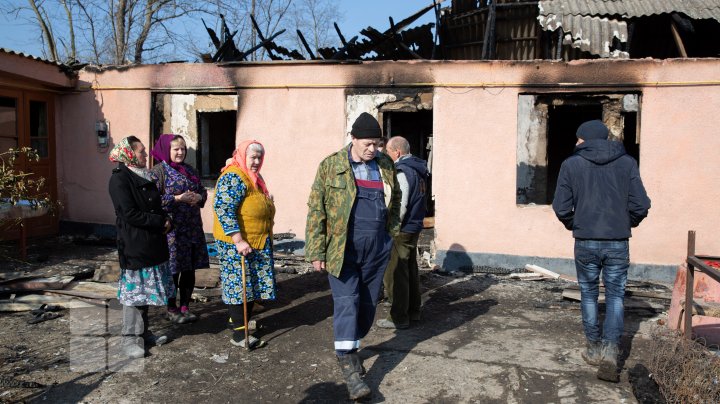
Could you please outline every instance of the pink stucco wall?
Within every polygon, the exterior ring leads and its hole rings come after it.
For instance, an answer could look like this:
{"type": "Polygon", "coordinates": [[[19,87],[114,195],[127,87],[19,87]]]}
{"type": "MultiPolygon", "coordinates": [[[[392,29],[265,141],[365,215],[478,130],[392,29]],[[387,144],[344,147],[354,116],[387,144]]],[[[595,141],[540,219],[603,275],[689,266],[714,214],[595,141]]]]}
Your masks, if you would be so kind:
{"type": "Polygon", "coordinates": [[[107,189],[109,177],[114,165],[107,158],[108,150],[98,148],[95,124],[97,120],[104,119],[110,121],[110,129],[115,142],[128,135],[136,135],[146,143],[149,137],[150,101],[149,94],[144,91],[119,91],[103,92],[84,92],[62,96],[62,132],[58,137],[62,138],[62,146],[58,148],[58,160],[63,169],[64,175],[59,179],[60,193],[64,207],[63,215],[65,219],[91,223],[114,223],[114,214],[107,189]]]}
{"type": "MultiPolygon", "coordinates": [[[[517,206],[516,199],[517,102],[519,93],[624,91],[641,90],[641,173],[653,205],[648,218],[633,234],[630,259],[635,263],[675,265],[683,261],[687,229],[698,230],[698,253],[720,253],[720,237],[716,236],[720,221],[717,206],[720,196],[720,179],[717,152],[720,148],[720,60],[624,61],[565,62],[380,62],[357,64],[261,64],[224,67],[206,64],[175,64],[81,73],[84,91],[63,96],[58,152],[62,167],[61,191],[66,207],[65,220],[113,224],[114,218],[106,187],[112,165],[96,145],[93,125],[97,119],[108,119],[114,142],[132,133],[147,141],[150,134],[151,92],[200,92],[208,88],[216,92],[238,91],[238,139],[254,137],[266,144],[267,156],[263,171],[278,206],[275,232],[293,232],[303,239],[308,193],[320,159],[344,145],[346,88],[359,92],[383,92],[382,87],[369,90],[366,86],[434,87],[434,191],[436,198],[436,246],[440,251],[458,247],[468,252],[562,258],[572,258],[572,235],[556,220],[549,206],[517,206]]],[[[211,210],[206,206],[204,219],[209,232],[211,210]]]]}

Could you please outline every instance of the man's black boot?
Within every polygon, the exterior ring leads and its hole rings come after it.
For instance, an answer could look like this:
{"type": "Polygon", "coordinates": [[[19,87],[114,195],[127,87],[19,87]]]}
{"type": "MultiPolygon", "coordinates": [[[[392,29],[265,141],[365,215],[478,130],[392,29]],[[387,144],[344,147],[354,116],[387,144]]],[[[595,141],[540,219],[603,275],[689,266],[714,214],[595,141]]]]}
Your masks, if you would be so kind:
{"type": "Polygon", "coordinates": [[[586,350],[580,353],[583,359],[586,363],[595,366],[599,366],[601,361],[602,347],[602,341],[588,341],[586,350]]]}
{"type": "Polygon", "coordinates": [[[354,369],[354,370],[358,372],[360,376],[363,376],[366,372],[366,371],[362,364],[362,360],[357,353],[348,353],[347,356],[350,356],[351,362],[354,369]]]}
{"type": "Polygon", "coordinates": [[[357,354],[345,354],[347,355],[337,356],[338,362],[342,372],[349,393],[350,399],[355,400],[369,395],[371,391],[361,378],[360,373],[356,370],[352,356],[357,354]]]}
{"type": "Polygon", "coordinates": [[[600,363],[597,374],[598,379],[616,383],[619,382],[619,375],[617,371],[617,360],[619,352],[618,344],[607,342],[603,342],[601,354],[600,363]]]}

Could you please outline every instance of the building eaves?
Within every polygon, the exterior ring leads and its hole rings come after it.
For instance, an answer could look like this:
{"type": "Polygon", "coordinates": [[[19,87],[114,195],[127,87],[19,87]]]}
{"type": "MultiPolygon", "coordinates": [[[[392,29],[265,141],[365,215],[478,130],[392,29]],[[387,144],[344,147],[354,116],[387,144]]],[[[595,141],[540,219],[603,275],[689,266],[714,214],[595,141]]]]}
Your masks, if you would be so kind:
{"type": "Polygon", "coordinates": [[[714,19],[720,21],[720,0],[600,0],[545,0],[539,2],[540,15],[551,15],[610,16],[618,16],[622,18],[630,18],[671,13],[675,12],[682,13],[693,19],[714,19]]]}
{"type": "Polygon", "coordinates": [[[8,49],[4,48],[0,48],[0,53],[4,53],[8,54],[15,55],[25,58],[30,59],[41,62],[47,64],[56,65],[61,67],[66,65],[61,63],[52,61],[31,55],[20,52],[18,52],[8,49]]]}
{"type": "Polygon", "coordinates": [[[32,60],[45,64],[56,66],[64,73],[69,76],[75,76],[77,69],[73,67],[62,63],[49,60],[23,53],[4,48],[0,48],[0,54],[4,54],[15,55],[24,58],[32,60]]]}
{"type": "Polygon", "coordinates": [[[720,21],[720,0],[579,0],[547,0],[538,2],[539,13],[538,20],[543,30],[552,31],[562,27],[564,34],[563,43],[606,58],[629,58],[629,53],[615,50],[611,52],[610,48],[615,38],[621,42],[626,42],[628,37],[626,19],[677,12],[682,13],[693,19],[714,19],[720,21]]]}

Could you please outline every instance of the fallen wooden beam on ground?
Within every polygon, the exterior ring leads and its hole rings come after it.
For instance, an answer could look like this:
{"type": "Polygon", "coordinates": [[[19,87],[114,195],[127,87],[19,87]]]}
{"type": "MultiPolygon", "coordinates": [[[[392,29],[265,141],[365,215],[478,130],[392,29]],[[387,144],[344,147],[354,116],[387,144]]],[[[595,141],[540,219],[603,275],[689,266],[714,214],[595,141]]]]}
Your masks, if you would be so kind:
{"type": "Polygon", "coordinates": [[[508,276],[512,279],[529,280],[533,281],[538,280],[543,280],[552,279],[554,278],[538,273],[532,272],[530,273],[513,273],[508,276]]]}
{"type": "Polygon", "coordinates": [[[9,293],[38,291],[46,289],[62,289],[73,280],[74,276],[53,276],[51,277],[29,277],[3,281],[0,285],[0,292],[9,293]]]}
{"type": "MultiPolygon", "coordinates": [[[[580,301],[581,301],[581,294],[579,290],[567,288],[563,290],[562,294],[562,298],[571,300],[580,301]]],[[[598,299],[598,303],[605,303],[605,298],[604,293],[600,293],[598,299]]]]}
{"type": "Polygon", "coordinates": [[[50,296],[35,294],[17,297],[13,299],[0,300],[0,312],[19,312],[30,311],[36,309],[43,304],[49,304],[62,307],[66,309],[75,308],[97,307],[93,305],[79,300],[68,297],[54,296],[50,296]]]}
{"type": "MultiPolygon", "coordinates": [[[[666,309],[665,305],[655,303],[642,299],[640,299],[629,297],[624,298],[624,305],[625,309],[644,309],[659,312],[663,311],[666,309]]],[[[567,288],[562,293],[562,298],[572,300],[581,301],[581,294],[579,290],[567,288]]],[[[605,296],[603,292],[598,297],[598,303],[605,303],[605,296]]]]}
{"type": "Polygon", "coordinates": [[[531,264],[525,265],[525,269],[529,270],[529,271],[545,275],[555,279],[560,279],[565,281],[577,283],[577,279],[574,277],[560,274],[539,266],[531,264]]]}
{"type": "Polygon", "coordinates": [[[44,290],[43,293],[48,294],[73,296],[88,299],[94,299],[102,301],[117,298],[117,284],[93,282],[72,282],[63,289],[52,289],[44,290]]]}
{"type": "MultiPolygon", "coordinates": [[[[651,298],[667,300],[671,300],[672,296],[671,292],[653,291],[638,290],[630,288],[626,286],[625,295],[626,296],[651,298]]],[[[568,285],[565,289],[580,290],[579,285],[568,285]]],[[[600,286],[600,292],[602,295],[605,291],[604,286],[600,286]]]]}

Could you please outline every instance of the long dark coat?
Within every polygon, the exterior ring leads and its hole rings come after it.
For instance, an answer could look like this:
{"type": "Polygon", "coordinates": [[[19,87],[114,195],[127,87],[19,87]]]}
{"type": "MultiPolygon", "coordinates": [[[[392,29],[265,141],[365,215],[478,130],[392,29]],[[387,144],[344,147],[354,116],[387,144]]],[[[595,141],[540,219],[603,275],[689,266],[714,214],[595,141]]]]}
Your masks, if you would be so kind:
{"type": "Polygon", "coordinates": [[[168,260],[169,255],[164,226],[166,219],[166,214],[161,207],[161,196],[155,184],[133,173],[123,163],[119,163],[117,168],[113,169],[109,184],[109,192],[115,209],[116,217],[118,254],[121,268],[135,270],[163,263],[168,260]]]}

